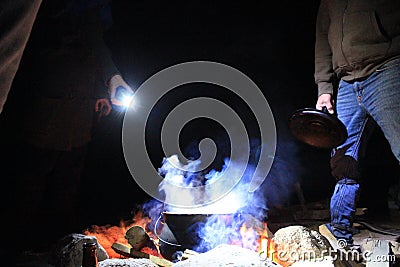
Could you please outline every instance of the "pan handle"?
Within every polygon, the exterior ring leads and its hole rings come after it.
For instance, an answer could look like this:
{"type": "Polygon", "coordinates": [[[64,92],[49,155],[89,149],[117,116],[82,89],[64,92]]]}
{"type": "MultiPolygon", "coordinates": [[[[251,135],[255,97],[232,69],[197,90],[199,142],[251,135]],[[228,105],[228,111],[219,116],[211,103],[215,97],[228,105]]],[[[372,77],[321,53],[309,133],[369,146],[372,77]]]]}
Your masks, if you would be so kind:
{"type": "MultiPolygon", "coordinates": [[[[159,235],[157,232],[157,227],[160,221],[161,221],[162,215],[162,213],[156,221],[154,227],[154,233],[156,237],[164,243],[172,246],[180,247],[182,245],[178,244],[175,244],[162,239],[160,236],[161,236],[161,234],[159,235]]],[[[165,222],[164,223],[165,225],[165,222]]]]}
{"type": "Polygon", "coordinates": [[[323,107],[322,108],[322,112],[329,114],[328,108],[325,106],[323,107]]]}

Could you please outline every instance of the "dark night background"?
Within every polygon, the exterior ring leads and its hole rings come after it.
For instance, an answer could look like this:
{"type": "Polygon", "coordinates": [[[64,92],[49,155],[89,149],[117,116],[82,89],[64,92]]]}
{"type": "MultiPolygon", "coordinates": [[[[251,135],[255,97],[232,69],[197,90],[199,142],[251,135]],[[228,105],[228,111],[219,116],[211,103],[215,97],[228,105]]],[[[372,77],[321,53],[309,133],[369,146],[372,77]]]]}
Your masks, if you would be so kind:
{"type": "MultiPolygon", "coordinates": [[[[107,33],[105,39],[117,66],[132,88],[136,88],[152,75],[166,67],[186,61],[204,60],[220,62],[236,68],[251,78],[263,92],[268,100],[275,117],[278,135],[277,164],[272,176],[265,182],[282,189],[281,205],[296,204],[298,200],[293,190],[294,182],[300,182],[307,202],[329,199],[335,182],[330,175],[329,166],[330,151],[311,147],[298,142],[289,134],[287,126],[288,118],[297,108],[314,107],[317,96],[316,86],[313,79],[314,67],[314,32],[316,14],[319,1],[277,1],[270,5],[265,1],[131,1],[113,0],[111,4],[114,23],[107,33]]],[[[132,179],[124,161],[121,140],[123,112],[114,110],[96,126],[84,169],[81,199],[81,211],[86,224],[117,224],[121,218],[129,218],[131,210],[149,198],[132,179]]],[[[206,95],[224,100],[239,112],[249,129],[250,135],[256,139],[258,132],[251,114],[244,104],[222,89],[198,84],[193,91],[187,90],[183,93],[178,91],[171,93],[156,108],[152,114],[148,142],[151,149],[151,157],[156,167],[160,167],[163,155],[160,149],[159,131],[162,121],[173,106],[185,99],[195,96],[206,95]]],[[[393,180],[396,162],[380,131],[376,131],[368,148],[369,153],[365,165],[365,184],[362,201],[368,206],[372,196],[377,196],[373,203],[381,205],[378,200],[384,200],[387,187],[393,180]]],[[[191,147],[202,137],[208,136],[215,137],[222,150],[227,147],[220,128],[209,121],[198,120],[185,127],[181,139],[183,148],[191,157],[197,153],[191,147]]],[[[18,119],[18,99],[21,89],[14,85],[2,116],[2,132],[7,134],[3,140],[10,147],[15,141],[13,122],[18,119]]],[[[16,83],[23,78],[23,73],[17,73],[16,83]]],[[[261,189],[268,195],[268,187],[264,185],[261,189]]],[[[13,159],[13,163],[18,167],[18,159],[13,159]]]]}

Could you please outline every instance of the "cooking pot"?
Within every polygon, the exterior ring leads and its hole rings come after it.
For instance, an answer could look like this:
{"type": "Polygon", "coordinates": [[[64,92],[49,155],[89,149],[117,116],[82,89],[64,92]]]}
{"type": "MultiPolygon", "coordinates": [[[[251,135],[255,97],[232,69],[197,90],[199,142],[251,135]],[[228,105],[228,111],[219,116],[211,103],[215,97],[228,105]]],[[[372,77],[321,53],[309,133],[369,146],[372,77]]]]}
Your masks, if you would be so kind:
{"type": "Polygon", "coordinates": [[[170,212],[163,212],[155,223],[155,229],[154,231],[159,240],[159,244],[160,252],[165,259],[172,260],[176,260],[176,255],[174,254],[178,251],[184,251],[185,249],[189,249],[193,250],[198,245],[201,240],[199,236],[198,231],[207,221],[212,216],[235,216],[232,214],[186,214],[170,212]],[[162,227],[160,235],[157,229],[162,227]]]}
{"type": "Polygon", "coordinates": [[[332,149],[344,143],[348,135],[346,128],[342,122],[335,115],[328,112],[326,106],[323,110],[319,110],[311,108],[307,108],[296,110],[289,119],[289,129],[294,137],[303,142],[314,147],[332,149]]]}

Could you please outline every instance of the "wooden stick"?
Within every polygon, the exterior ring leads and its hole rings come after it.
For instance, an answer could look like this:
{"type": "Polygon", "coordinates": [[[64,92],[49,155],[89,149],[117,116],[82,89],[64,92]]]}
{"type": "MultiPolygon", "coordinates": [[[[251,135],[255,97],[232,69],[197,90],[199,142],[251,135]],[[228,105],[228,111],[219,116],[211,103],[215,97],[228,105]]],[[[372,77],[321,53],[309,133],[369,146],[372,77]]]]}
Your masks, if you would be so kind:
{"type": "Polygon", "coordinates": [[[173,266],[173,262],[167,260],[156,256],[154,256],[144,252],[138,251],[123,244],[115,242],[113,244],[111,248],[117,253],[123,256],[131,258],[146,258],[158,265],[164,267],[171,267],[173,266]]]}

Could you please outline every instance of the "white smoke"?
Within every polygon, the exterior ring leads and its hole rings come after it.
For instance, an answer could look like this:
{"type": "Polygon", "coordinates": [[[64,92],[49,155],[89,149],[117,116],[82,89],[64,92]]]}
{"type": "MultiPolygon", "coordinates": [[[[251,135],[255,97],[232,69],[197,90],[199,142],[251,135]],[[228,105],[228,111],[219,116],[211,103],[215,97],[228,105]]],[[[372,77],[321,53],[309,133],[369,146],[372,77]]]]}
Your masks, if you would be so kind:
{"type": "Polygon", "coordinates": [[[180,201],[184,200],[188,205],[195,206],[194,204],[200,202],[205,199],[218,199],[210,204],[193,208],[186,208],[171,206],[166,207],[167,211],[182,214],[234,214],[247,204],[249,185],[244,176],[232,189],[232,182],[227,180],[222,183],[214,183],[218,180],[223,179],[228,179],[231,177],[237,177],[243,167],[233,163],[226,159],[220,171],[213,169],[206,173],[195,171],[200,164],[199,160],[189,161],[185,166],[180,162],[176,154],[164,159],[161,166],[158,171],[160,175],[164,177],[163,181],[159,184],[159,190],[164,192],[165,196],[165,203],[176,203],[175,198],[179,198],[180,201]],[[196,191],[180,191],[179,187],[198,187],[203,189],[196,191]],[[228,164],[232,164],[229,177],[221,174],[226,171],[228,164]],[[220,196],[222,192],[229,192],[221,198],[214,198],[214,196],[220,196]],[[209,187],[200,187],[203,185],[213,185],[209,187]],[[209,188],[206,192],[204,188],[209,188]]]}

